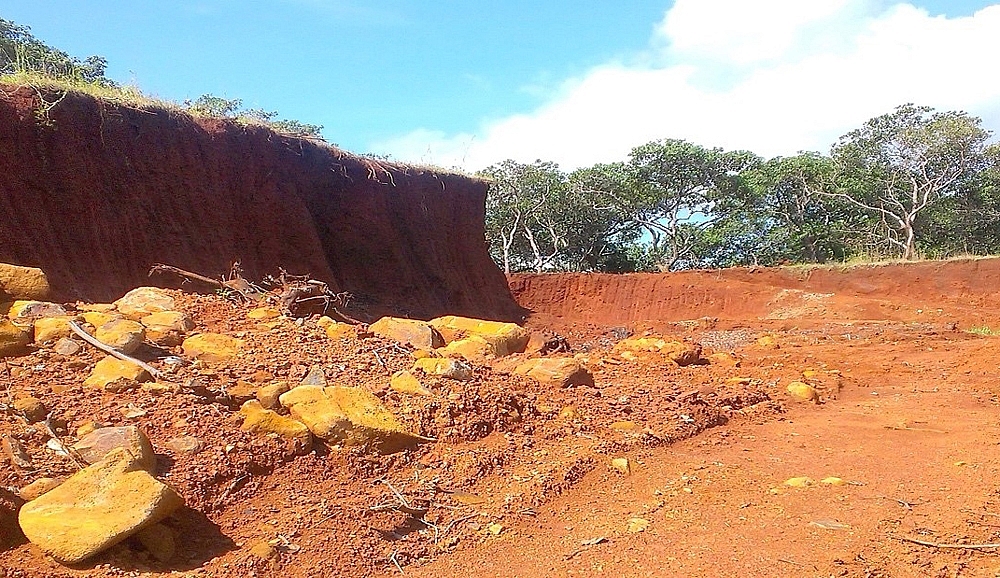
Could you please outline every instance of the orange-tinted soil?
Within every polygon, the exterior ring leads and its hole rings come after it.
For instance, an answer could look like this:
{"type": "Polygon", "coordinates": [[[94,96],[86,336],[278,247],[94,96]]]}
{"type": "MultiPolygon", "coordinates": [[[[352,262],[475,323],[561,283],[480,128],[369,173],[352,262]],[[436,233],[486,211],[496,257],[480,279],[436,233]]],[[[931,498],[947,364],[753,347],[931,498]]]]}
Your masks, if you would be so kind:
{"type": "MultiPolygon", "coordinates": [[[[996,363],[1000,338],[967,331],[999,322],[992,285],[1000,260],[981,260],[815,271],[804,281],[797,270],[701,272],[653,276],[524,276],[510,280],[516,296],[534,312],[527,325],[566,337],[595,373],[596,387],[554,389],[508,373],[511,361],[477,364],[473,381],[428,380],[433,398],[410,397],[387,389],[388,375],[412,364],[407,351],[373,336],[332,342],[310,321],[287,320],[271,331],[245,318],[243,310],[214,296],[177,295],[200,328],[239,335],[248,341],[248,354],[223,366],[183,367],[170,379],[186,386],[179,394],[155,396],[141,390],[99,394],[79,386],[98,354],[63,358],[44,350],[0,363],[0,387],[40,397],[71,433],[85,420],[138,424],[148,432],[160,457],[158,474],[184,496],[188,507],[167,522],[179,535],[177,559],[160,564],[129,540],[76,569],[60,567],[18,536],[6,536],[0,562],[7,576],[113,576],[138,570],[220,576],[357,576],[380,575],[455,576],[683,575],[688,576],[992,576],[1000,567],[993,549],[936,548],[903,540],[950,544],[1000,543],[1000,516],[996,363]],[[225,394],[239,380],[300,379],[311,364],[322,364],[331,382],[369,386],[409,427],[437,440],[388,457],[336,447],[298,456],[278,442],[239,431],[236,401],[225,394]],[[620,361],[609,350],[623,335],[650,330],[736,354],[740,367],[620,361]],[[811,368],[823,399],[819,405],[792,403],[784,387],[811,368]],[[429,512],[422,522],[384,505],[398,503],[382,479],[429,512]],[[207,449],[193,455],[175,453],[166,442],[183,433],[201,438],[207,449]],[[261,560],[250,549],[262,540],[277,544],[277,556],[261,560]],[[802,475],[816,481],[807,488],[786,487],[782,482],[802,475]],[[611,468],[612,458],[628,458],[630,475],[611,468]],[[755,340],[772,334],[781,348],[762,348],[755,340]],[[632,518],[649,522],[642,533],[628,531],[632,518]],[[841,487],[819,482],[831,475],[849,482],[841,487]],[[122,409],[145,409],[143,416],[126,419],[122,409]]],[[[0,486],[16,489],[43,475],[70,474],[73,463],[44,449],[45,432],[9,415],[0,419],[0,433],[19,438],[33,458],[33,469],[2,466],[0,486]]]]}

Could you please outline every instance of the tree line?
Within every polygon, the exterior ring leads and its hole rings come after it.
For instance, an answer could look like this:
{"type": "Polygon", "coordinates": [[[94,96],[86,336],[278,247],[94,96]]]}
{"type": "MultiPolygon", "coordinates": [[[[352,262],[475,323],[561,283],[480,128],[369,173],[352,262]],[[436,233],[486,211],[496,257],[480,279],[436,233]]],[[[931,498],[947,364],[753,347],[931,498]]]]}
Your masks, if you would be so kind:
{"type": "Polygon", "coordinates": [[[1000,253],[1000,145],[990,143],[991,132],[983,128],[981,119],[961,111],[940,111],[907,103],[842,136],[826,154],[815,152],[765,159],[749,151],[726,151],[676,139],[657,140],[634,148],[626,161],[602,164],[567,172],[552,162],[519,163],[509,159],[477,173],[491,182],[486,209],[486,234],[492,256],[505,271],[663,271],[690,268],[832,262],[859,259],[938,257],[1000,253]]]}

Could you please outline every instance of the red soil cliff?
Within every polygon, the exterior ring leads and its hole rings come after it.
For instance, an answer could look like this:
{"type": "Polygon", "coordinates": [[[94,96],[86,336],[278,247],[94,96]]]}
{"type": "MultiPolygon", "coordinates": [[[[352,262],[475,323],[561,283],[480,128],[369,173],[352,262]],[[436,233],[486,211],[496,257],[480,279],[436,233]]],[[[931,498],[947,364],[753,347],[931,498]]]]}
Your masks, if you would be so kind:
{"type": "MultiPolygon", "coordinates": [[[[258,279],[282,267],[294,274],[308,274],[354,296],[363,313],[374,316],[386,313],[422,317],[451,313],[497,318],[517,317],[519,310],[508,292],[504,277],[488,257],[483,230],[485,183],[464,176],[371,161],[322,145],[224,121],[195,119],[177,111],[133,109],[71,92],[41,118],[39,95],[31,89],[6,86],[0,94],[0,261],[44,268],[62,298],[113,299],[131,287],[147,283],[148,267],[157,261],[215,277],[228,272],[233,261],[240,261],[247,278],[258,279]]],[[[55,101],[59,94],[44,94],[46,101],[55,101]]]]}

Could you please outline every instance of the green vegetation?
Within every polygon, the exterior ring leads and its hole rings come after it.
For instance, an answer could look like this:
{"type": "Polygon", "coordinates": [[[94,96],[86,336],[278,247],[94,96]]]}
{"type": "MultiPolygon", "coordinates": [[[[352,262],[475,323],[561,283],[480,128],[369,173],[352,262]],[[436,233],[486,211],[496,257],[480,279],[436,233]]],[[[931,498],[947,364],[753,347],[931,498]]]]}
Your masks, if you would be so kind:
{"type": "Polygon", "coordinates": [[[204,95],[193,101],[186,101],[181,105],[145,96],[137,87],[121,85],[106,77],[107,60],[100,56],[91,56],[81,60],[46,44],[32,35],[28,27],[0,18],[0,82],[18,86],[29,86],[35,88],[42,102],[37,112],[40,122],[49,123],[48,112],[60,102],[60,96],[47,103],[42,95],[42,89],[52,92],[82,92],[101,99],[137,108],[158,108],[168,110],[183,110],[193,116],[228,119],[244,125],[262,126],[282,134],[298,137],[322,140],[322,126],[277,118],[278,113],[257,109],[244,109],[240,99],[229,100],[209,94],[204,95]]]}
{"type": "Polygon", "coordinates": [[[983,336],[994,336],[998,334],[997,331],[993,330],[989,326],[983,325],[985,326],[977,326],[969,328],[967,331],[969,333],[975,334],[983,336]]]}
{"type": "Polygon", "coordinates": [[[981,120],[961,111],[939,112],[907,103],[841,137],[828,154],[808,152],[765,160],[749,152],[711,149],[678,139],[657,140],[634,148],[626,162],[597,165],[567,173],[551,162],[523,164],[508,160],[479,173],[493,182],[487,206],[487,236],[494,259],[508,272],[524,270],[633,271],[757,265],[844,263],[1000,253],[1000,145],[989,143],[991,133],[981,127],[981,120]]]}

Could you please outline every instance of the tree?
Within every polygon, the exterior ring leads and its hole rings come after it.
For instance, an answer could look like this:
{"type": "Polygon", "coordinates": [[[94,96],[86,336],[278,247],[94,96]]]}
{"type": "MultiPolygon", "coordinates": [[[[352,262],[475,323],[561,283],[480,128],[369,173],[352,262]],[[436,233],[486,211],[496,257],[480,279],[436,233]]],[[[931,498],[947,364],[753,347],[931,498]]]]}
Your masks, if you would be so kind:
{"type": "Polygon", "coordinates": [[[0,74],[11,74],[21,72],[34,72],[64,79],[71,79],[110,86],[114,86],[113,82],[104,76],[107,66],[107,60],[100,56],[91,56],[83,60],[71,56],[65,52],[49,46],[32,35],[29,27],[0,18],[0,74]]]}
{"type": "Polygon", "coordinates": [[[627,207],[631,220],[643,229],[651,239],[650,250],[659,256],[666,270],[673,270],[684,263],[697,264],[698,258],[694,250],[702,243],[701,235],[709,228],[725,218],[747,201],[746,189],[741,174],[761,161],[756,155],[744,151],[726,152],[721,149],[709,149],[681,140],[668,139],[650,142],[632,150],[628,167],[633,182],[629,198],[619,199],[627,207]]]}
{"type": "Polygon", "coordinates": [[[823,193],[844,200],[867,212],[878,220],[886,246],[895,248],[904,259],[915,259],[919,215],[934,204],[959,192],[982,167],[985,161],[985,146],[990,134],[980,126],[981,120],[960,111],[934,112],[932,108],[906,104],[897,108],[895,112],[871,119],[861,128],[844,135],[833,148],[832,156],[836,172],[836,189],[823,193]]]}

